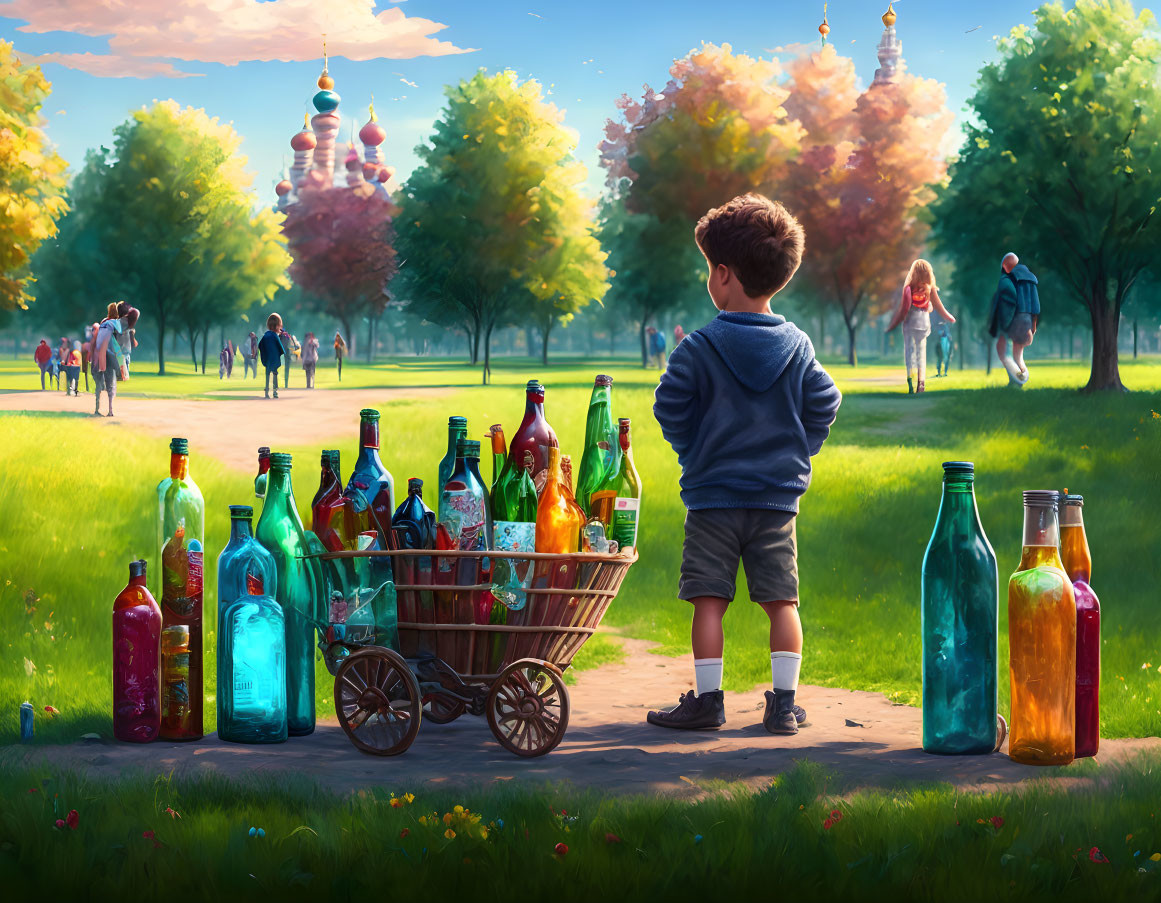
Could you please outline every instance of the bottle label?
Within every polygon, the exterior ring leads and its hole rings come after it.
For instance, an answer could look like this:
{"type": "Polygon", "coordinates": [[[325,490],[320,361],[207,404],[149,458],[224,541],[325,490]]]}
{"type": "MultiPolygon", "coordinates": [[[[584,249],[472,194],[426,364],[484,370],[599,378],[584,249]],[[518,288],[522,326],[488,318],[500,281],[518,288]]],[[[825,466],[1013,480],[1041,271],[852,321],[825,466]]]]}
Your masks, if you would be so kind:
{"type": "Polygon", "coordinates": [[[203,553],[199,550],[190,550],[188,554],[189,558],[188,578],[186,595],[191,603],[191,608],[203,595],[203,553]]]}
{"type": "Polygon", "coordinates": [[[635,498],[619,497],[615,500],[610,539],[616,540],[622,550],[636,545],[636,541],[638,516],[640,500],[635,498]]]}
{"type": "Polygon", "coordinates": [[[246,590],[248,595],[264,595],[264,581],[262,575],[257,575],[250,573],[245,574],[246,590]]]}

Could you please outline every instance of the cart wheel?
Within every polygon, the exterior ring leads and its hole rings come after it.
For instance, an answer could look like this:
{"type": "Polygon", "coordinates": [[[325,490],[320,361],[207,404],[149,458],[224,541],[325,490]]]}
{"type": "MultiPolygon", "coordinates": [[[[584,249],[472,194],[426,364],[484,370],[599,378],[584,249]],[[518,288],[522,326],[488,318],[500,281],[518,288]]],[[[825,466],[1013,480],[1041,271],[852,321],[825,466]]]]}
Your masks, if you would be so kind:
{"type": "Polygon", "coordinates": [[[466,712],[466,706],[463,702],[439,693],[429,693],[423,696],[423,718],[437,724],[445,724],[450,723],[466,712]]]}
{"type": "Polygon", "coordinates": [[[518,756],[535,757],[548,753],[560,743],[567,727],[570,705],[567,689],[557,670],[546,662],[533,659],[521,659],[504,669],[490,689],[486,704],[486,714],[490,729],[503,747],[518,756]]]}
{"type": "Polygon", "coordinates": [[[355,746],[363,752],[384,756],[396,755],[405,751],[413,742],[421,722],[421,704],[418,684],[403,658],[391,650],[379,647],[367,647],[352,653],[340,664],[335,681],[335,708],[342,727],[355,746]]]}
{"type": "Polygon", "coordinates": [[[1008,723],[1002,715],[997,714],[997,741],[994,751],[999,751],[1006,739],[1008,734],[1008,723]]]}

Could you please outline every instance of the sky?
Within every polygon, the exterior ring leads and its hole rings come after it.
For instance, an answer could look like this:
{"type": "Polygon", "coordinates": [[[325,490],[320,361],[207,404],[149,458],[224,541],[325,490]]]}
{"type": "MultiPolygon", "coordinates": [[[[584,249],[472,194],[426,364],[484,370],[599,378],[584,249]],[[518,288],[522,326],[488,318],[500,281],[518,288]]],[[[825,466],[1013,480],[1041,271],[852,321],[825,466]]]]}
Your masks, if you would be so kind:
{"type": "MultiPolygon", "coordinates": [[[[342,98],[343,138],[365,122],[371,97],[388,136],[383,155],[403,179],[418,162],[414,148],[425,139],[444,105],[444,88],[484,68],[491,72],[507,69],[540,82],[578,137],[577,156],[590,170],[585,189],[595,197],[604,184],[597,151],[606,119],[616,116],[615,100],[624,93],[640,98],[646,84],[659,90],[666,84],[670,64],[704,42],[728,43],[738,52],[784,59],[818,45],[823,3],[782,0],[586,0],[577,4],[540,0],[127,0],[0,0],[0,39],[12,42],[23,59],[40,62],[54,89],[44,108],[48,134],[75,171],[88,149],[111,144],[113,130],[133,109],[167,98],[205,110],[238,130],[259,197],[274,202],[273,187],[292,155],[288,141],[300,127],[321,70],[322,33],[326,31],[331,73],[342,98]]],[[[1032,20],[1033,2],[899,0],[896,25],[908,71],[943,82],[951,108],[961,120],[979,68],[995,56],[995,37],[1032,20]]],[[[851,56],[864,85],[873,77],[886,0],[829,0],[830,40],[841,54],[851,56]]]]}

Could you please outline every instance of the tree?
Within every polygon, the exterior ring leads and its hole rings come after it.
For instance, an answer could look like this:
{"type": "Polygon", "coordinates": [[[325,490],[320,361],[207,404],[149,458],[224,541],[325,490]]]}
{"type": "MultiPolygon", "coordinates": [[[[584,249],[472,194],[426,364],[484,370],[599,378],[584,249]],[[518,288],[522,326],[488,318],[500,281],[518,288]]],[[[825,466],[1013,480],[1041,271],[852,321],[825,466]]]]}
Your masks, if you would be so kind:
{"type": "Polygon", "coordinates": [[[34,298],[29,292],[30,275],[28,268],[30,258],[42,242],[57,234],[56,222],[68,209],[64,198],[66,162],[52,150],[42,129],[46,123],[39,113],[51,87],[38,66],[25,66],[13,54],[12,44],[0,40],[0,310],[25,309],[34,298]]]}
{"type": "Polygon", "coordinates": [[[382,313],[386,287],[396,270],[396,250],[393,245],[395,205],[369,182],[361,182],[355,186],[304,186],[299,190],[297,202],[289,207],[283,229],[293,261],[289,274],[304,290],[322,300],[328,311],[341,322],[352,357],[357,344],[353,325],[363,316],[374,318],[382,313]]]}
{"type": "Polygon", "coordinates": [[[789,165],[782,196],[807,233],[807,247],[801,275],[823,303],[838,307],[847,328],[849,364],[857,365],[856,340],[858,325],[895,305],[899,286],[912,260],[920,255],[928,229],[921,210],[935,196],[931,186],[944,176],[945,165],[940,148],[952,119],[940,84],[900,71],[888,80],[875,80],[861,95],[856,92],[854,64],[826,44],[820,51],[800,57],[790,64],[791,89],[785,106],[804,130],[801,156],[789,165]]]}
{"type": "Polygon", "coordinates": [[[482,71],[448,90],[448,102],[428,143],[417,149],[422,162],[405,184],[399,235],[400,255],[405,259],[392,292],[409,299],[408,311],[428,321],[467,331],[474,364],[483,345],[483,382],[490,378],[490,344],[493,330],[509,324],[518,311],[559,298],[566,309],[603,296],[607,282],[603,254],[594,235],[591,214],[579,190],[586,176],[585,167],[574,159],[575,135],[563,126],[560,110],[542,99],[540,85],[532,79],[521,83],[511,70],[490,76],[482,71]]]}
{"type": "MultiPolygon", "coordinates": [[[[1129,0],[1078,0],[1072,10],[1046,4],[1037,9],[1034,29],[1021,25],[999,42],[999,60],[983,68],[971,106],[975,119],[967,125],[964,145],[933,211],[939,243],[952,255],[988,244],[994,254],[1013,249],[1034,269],[1052,273],[1089,315],[1093,334],[1091,373],[1084,391],[1125,389],[1119,375],[1117,344],[1121,307],[1143,272],[1161,267],[1161,225],[1155,208],[1161,195],[1161,86],[1155,74],[1161,51],[1155,20],[1148,10],[1137,14],[1129,0]]],[[[1051,316],[1052,296],[1041,287],[1046,316],[1051,316]]]]}
{"type": "Polygon", "coordinates": [[[115,130],[114,148],[91,152],[73,190],[73,210],[62,225],[62,240],[51,251],[49,290],[60,303],[83,304],[85,320],[97,318],[111,292],[126,294],[158,328],[159,375],[165,373],[165,338],[169,328],[199,321],[198,305],[207,305],[207,315],[224,307],[240,310],[258,298],[268,298],[285,280],[281,274],[289,260],[273,232],[267,214],[253,212],[252,177],[244,171],[237,132],[201,111],[165,101],[137,111],[115,130]]]}

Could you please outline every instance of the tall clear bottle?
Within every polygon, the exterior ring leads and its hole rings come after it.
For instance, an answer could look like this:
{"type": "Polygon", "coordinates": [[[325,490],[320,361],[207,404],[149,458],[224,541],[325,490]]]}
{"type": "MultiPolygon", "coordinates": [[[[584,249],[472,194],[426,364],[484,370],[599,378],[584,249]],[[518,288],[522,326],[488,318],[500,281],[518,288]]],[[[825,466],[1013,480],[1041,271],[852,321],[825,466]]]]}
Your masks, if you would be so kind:
{"type": "Polygon", "coordinates": [[[272,453],[266,499],[255,532],[256,539],[273,556],[276,572],[276,600],[282,608],[285,619],[288,731],[292,737],[313,733],[315,725],[314,615],[321,610],[321,603],[315,598],[323,581],[317,559],[304,557],[308,550],[307,537],[295,503],[291,479],[291,454],[272,453]]]}
{"type": "Polygon", "coordinates": [[[203,737],[203,669],[204,509],[202,494],[190,474],[188,439],[174,437],[171,441],[170,476],[158,483],[158,547],[161,564],[161,605],[164,628],[185,626],[188,634],[188,664],[188,685],[182,685],[174,680],[162,686],[163,718],[161,736],[166,739],[193,740],[203,737]],[[169,704],[167,694],[172,692],[189,697],[169,704]]]}
{"type": "Polygon", "coordinates": [[[995,554],[981,526],[974,493],[974,465],[970,462],[944,462],[943,489],[938,515],[923,561],[921,586],[922,684],[923,749],[931,754],[989,754],[995,747],[997,735],[998,648],[998,572],[995,554]]]}
{"type": "Polygon", "coordinates": [[[1011,705],[1009,755],[1013,760],[1030,765],[1065,765],[1073,760],[1075,752],[1076,608],[1071,582],[1066,574],[1058,551],[1059,531],[1057,508],[1059,493],[1053,490],[1024,491],[1024,535],[1021,561],[1008,586],[1011,705]]]}
{"type": "Polygon", "coordinates": [[[249,506],[230,506],[231,526],[230,540],[219,557],[217,575],[218,599],[217,714],[218,736],[224,740],[243,743],[275,743],[287,738],[285,620],[281,606],[276,602],[277,574],[274,558],[255,538],[252,531],[253,508],[249,506]]]}
{"type": "Polygon", "coordinates": [[[446,451],[438,466],[437,482],[436,486],[437,516],[442,517],[442,511],[439,507],[442,490],[450,479],[455,470],[459,442],[467,437],[467,421],[466,417],[456,415],[448,418],[448,442],[446,451]]]}
{"type": "Polygon", "coordinates": [[[631,445],[631,422],[629,418],[620,418],[618,440],[620,451],[619,462],[616,470],[608,475],[591,497],[591,514],[599,519],[605,527],[607,539],[617,541],[621,550],[633,548],[637,542],[638,524],[641,496],[641,481],[634,462],[631,445]]]}
{"type": "Polygon", "coordinates": [[[575,494],[578,503],[587,517],[591,512],[591,495],[600,485],[608,474],[615,471],[619,452],[618,427],[612,416],[611,401],[612,378],[606,375],[598,375],[595,380],[588,410],[584,449],[577,478],[575,494]]]}
{"type": "Polygon", "coordinates": [[[1061,556],[1065,571],[1072,583],[1077,614],[1076,674],[1076,758],[1096,756],[1099,747],[1100,639],[1100,602],[1091,585],[1091,555],[1083,521],[1083,495],[1066,494],[1061,513],[1061,556]]]}
{"type": "Polygon", "coordinates": [[[160,685],[162,612],[146,585],[146,561],[138,560],[129,564],[129,582],[115,599],[112,615],[113,659],[113,732],[116,739],[128,742],[149,742],[158,737],[161,723],[161,689],[160,685]]]}
{"type": "Polygon", "coordinates": [[[556,434],[545,418],[544,411],[545,387],[537,380],[529,380],[526,387],[526,408],[523,420],[512,438],[509,449],[509,457],[519,462],[525,461],[525,452],[532,452],[533,468],[530,474],[537,489],[538,494],[542,493],[548,474],[550,448],[560,448],[556,434]]]}

